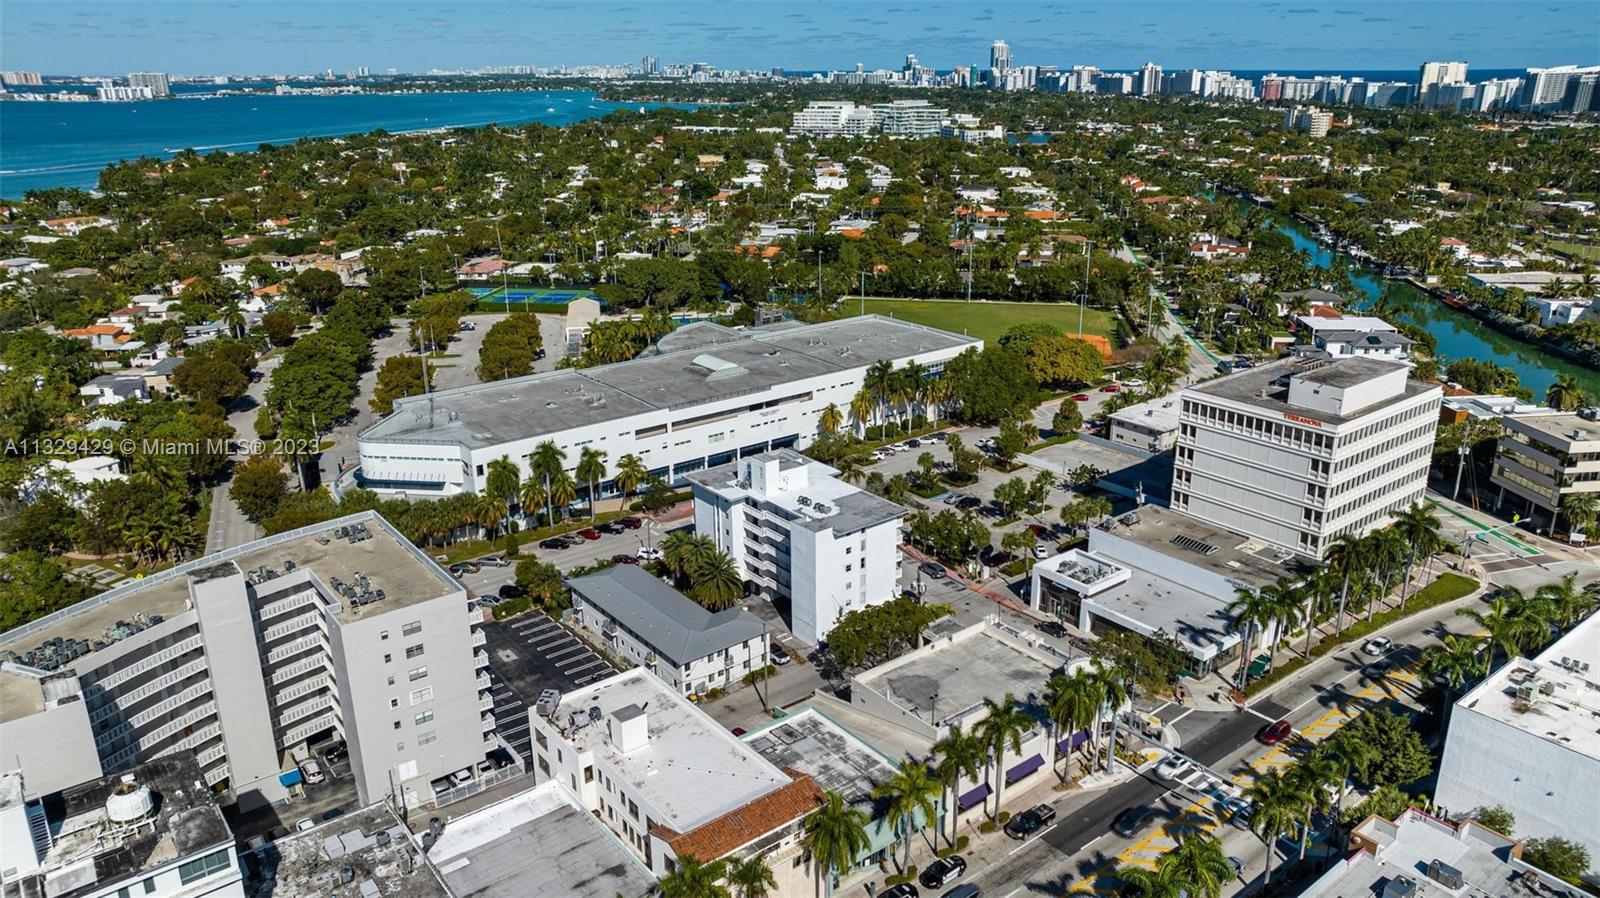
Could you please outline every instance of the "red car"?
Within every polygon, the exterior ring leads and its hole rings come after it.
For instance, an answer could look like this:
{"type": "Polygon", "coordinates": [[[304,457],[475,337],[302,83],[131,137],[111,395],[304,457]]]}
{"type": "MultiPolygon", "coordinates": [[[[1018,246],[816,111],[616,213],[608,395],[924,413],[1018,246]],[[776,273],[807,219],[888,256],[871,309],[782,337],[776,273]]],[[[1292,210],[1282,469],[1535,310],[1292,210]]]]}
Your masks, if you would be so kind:
{"type": "Polygon", "coordinates": [[[737,737],[742,736],[746,734],[746,730],[741,727],[733,727],[731,730],[731,734],[737,737]]]}
{"type": "Polygon", "coordinates": [[[1087,402],[1090,397],[1086,394],[1079,393],[1073,396],[1072,399],[1077,402],[1087,402]]]}
{"type": "Polygon", "coordinates": [[[1262,728],[1257,734],[1257,738],[1262,744],[1270,746],[1278,744],[1292,734],[1292,728],[1288,720],[1279,720],[1262,728]]]}
{"type": "Polygon", "coordinates": [[[628,554],[615,554],[611,559],[614,564],[638,564],[639,560],[634,555],[628,554]]]}
{"type": "Polygon", "coordinates": [[[643,523],[642,519],[636,516],[627,516],[617,520],[617,523],[628,529],[632,530],[639,529],[643,523]]]}
{"type": "Polygon", "coordinates": [[[591,527],[582,529],[577,533],[585,540],[593,541],[601,538],[601,533],[596,529],[591,527]]]}
{"type": "Polygon", "coordinates": [[[1116,384],[1109,384],[1100,388],[1100,392],[1107,393],[1118,393],[1122,389],[1120,385],[1116,384]]]}

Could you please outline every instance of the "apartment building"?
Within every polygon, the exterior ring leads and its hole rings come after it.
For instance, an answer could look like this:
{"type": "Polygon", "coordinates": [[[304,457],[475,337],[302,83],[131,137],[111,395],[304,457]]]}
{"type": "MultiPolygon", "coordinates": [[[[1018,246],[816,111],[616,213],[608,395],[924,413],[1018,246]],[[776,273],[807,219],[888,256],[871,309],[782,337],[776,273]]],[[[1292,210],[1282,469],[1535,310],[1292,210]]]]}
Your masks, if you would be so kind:
{"type": "Polygon", "coordinates": [[[364,803],[397,793],[411,805],[431,798],[430,782],[477,764],[495,746],[483,634],[471,628],[464,589],[378,515],[367,512],[262,539],[162,571],[0,635],[0,743],[33,783],[68,774],[121,772],[152,759],[192,751],[201,767],[200,780],[248,810],[287,798],[295,765],[291,756],[315,738],[338,736],[346,740],[357,792],[364,803]]]}
{"type": "Polygon", "coordinates": [[[1114,412],[1109,419],[1109,436],[1112,442],[1146,452],[1157,453],[1169,451],[1175,444],[1179,427],[1179,402],[1177,397],[1163,396],[1129,406],[1114,412]]]}
{"type": "Polygon", "coordinates": [[[7,898],[108,898],[134,895],[177,898],[245,898],[241,867],[236,856],[233,833],[214,794],[201,783],[202,772],[191,754],[178,754],[131,767],[126,771],[43,792],[18,769],[0,774],[0,873],[7,898]]]}
{"type": "Polygon", "coordinates": [[[1299,554],[1320,559],[1334,539],[1347,532],[1362,535],[1387,524],[1393,514],[1423,499],[1441,396],[1440,386],[1412,380],[1404,363],[1359,357],[1330,360],[1284,359],[1188,388],[1183,392],[1170,507],[1193,518],[1256,537],[1299,554]]]}
{"type": "Polygon", "coordinates": [[[737,462],[688,475],[695,501],[695,532],[711,537],[719,549],[729,554],[745,578],[771,599],[787,599],[791,612],[791,630],[797,638],[813,646],[821,641],[844,614],[892,599],[898,592],[900,523],[906,509],[837,479],[835,470],[786,448],[741,458],[737,462]]]}
{"type": "Polygon", "coordinates": [[[775,895],[815,895],[817,886],[801,840],[801,820],[823,801],[822,789],[807,775],[778,767],[648,670],[636,668],[585,686],[562,697],[556,707],[530,711],[536,783],[557,780],[659,878],[675,870],[678,857],[689,856],[707,862],[726,857],[762,857],[776,877],[775,895]]]}
{"type": "Polygon", "coordinates": [[[747,674],[768,666],[770,646],[765,624],[751,612],[735,607],[712,613],[636,565],[616,565],[598,572],[566,581],[573,598],[572,620],[617,656],[653,672],[683,695],[704,695],[708,690],[736,688],[747,674]]]}
{"type": "Polygon", "coordinates": [[[1555,517],[1560,512],[1562,499],[1569,494],[1600,492],[1600,416],[1594,408],[1572,413],[1541,409],[1536,411],[1505,415],[1501,420],[1505,433],[1498,440],[1491,482],[1500,488],[1499,502],[1503,503],[1507,495],[1522,501],[1527,512],[1555,517]]]}
{"type": "MultiPolygon", "coordinates": [[[[883,317],[867,316],[809,325],[782,324],[737,330],[710,323],[689,324],[666,336],[633,360],[585,369],[566,369],[400,399],[390,414],[359,432],[360,466],[355,483],[386,495],[433,497],[483,490],[487,463],[506,456],[528,475],[528,456],[547,439],[565,452],[568,469],[575,467],[584,446],[604,450],[611,465],[630,452],[644,460],[652,474],[673,483],[684,483],[686,475],[773,448],[808,445],[817,436],[819,415],[831,404],[846,408],[872,364],[886,360],[898,368],[912,359],[934,374],[963,350],[982,347],[982,340],[883,317]]],[[[608,477],[600,482],[602,496],[617,494],[608,477]]]]}
{"type": "Polygon", "coordinates": [[[1332,125],[1332,117],[1331,113],[1312,107],[1297,106],[1285,110],[1283,125],[1285,129],[1302,132],[1313,138],[1326,137],[1332,125]]]}

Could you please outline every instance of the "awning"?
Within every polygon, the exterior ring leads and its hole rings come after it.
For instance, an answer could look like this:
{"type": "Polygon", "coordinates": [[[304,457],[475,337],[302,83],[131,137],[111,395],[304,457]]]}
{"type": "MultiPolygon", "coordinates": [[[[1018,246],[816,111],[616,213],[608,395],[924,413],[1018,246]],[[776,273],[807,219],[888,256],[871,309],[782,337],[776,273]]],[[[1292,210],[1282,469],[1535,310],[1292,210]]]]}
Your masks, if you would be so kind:
{"type": "Polygon", "coordinates": [[[993,792],[989,784],[985,783],[959,796],[957,804],[959,811],[964,811],[984,801],[993,792]]]}
{"type": "Polygon", "coordinates": [[[1012,784],[1036,771],[1044,765],[1042,755],[1036,754],[1014,766],[1006,774],[1006,781],[1008,785],[1012,784]]]}
{"type": "Polygon", "coordinates": [[[285,771],[281,772],[279,776],[280,784],[285,787],[291,787],[299,784],[303,782],[303,775],[300,769],[298,767],[285,771]]]}
{"type": "Polygon", "coordinates": [[[1059,740],[1056,747],[1057,753],[1064,753],[1074,750],[1088,740],[1090,733],[1086,730],[1082,730],[1071,734],[1069,737],[1059,740]]]}

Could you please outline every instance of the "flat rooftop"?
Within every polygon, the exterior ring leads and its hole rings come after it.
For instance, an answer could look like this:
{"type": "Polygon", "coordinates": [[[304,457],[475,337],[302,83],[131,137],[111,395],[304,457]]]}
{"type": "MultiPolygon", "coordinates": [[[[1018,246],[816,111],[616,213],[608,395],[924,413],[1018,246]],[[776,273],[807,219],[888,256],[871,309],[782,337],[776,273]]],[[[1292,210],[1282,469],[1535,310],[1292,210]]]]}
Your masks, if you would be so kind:
{"type": "Polygon", "coordinates": [[[293,833],[274,842],[278,854],[274,895],[342,898],[452,898],[407,831],[384,803],[377,803],[305,831],[293,833]]]}
{"type": "Polygon", "coordinates": [[[871,794],[875,786],[893,777],[897,769],[889,759],[813,707],[807,708],[744,736],[744,741],[778,767],[792,769],[810,776],[821,789],[840,794],[846,801],[871,813],[874,802],[871,794]]]}
{"type": "Polygon", "coordinates": [[[224,818],[214,793],[204,784],[198,764],[190,753],[153,759],[130,770],[69,788],[44,801],[55,841],[42,865],[48,870],[53,867],[61,872],[49,876],[51,898],[66,898],[94,893],[101,883],[138,878],[139,874],[233,843],[233,832],[224,818]],[[149,788],[153,802],[148,825],[133,828],[112,821],[107,812],[107,801],[114,793],[129,789],[128,783],[149,788]],[[73,868],[73,864],[83,857],[93,857],[92,867],[73,868]]]}
{"type": "Polygon", "coordinates": [[[551,722],[579,752],[590,751],[607,762],[630,787],[666,817],[657,821],[683,834],[791,783],[791,778],[646,669],[637,668],[585,686],[563,696],[551,722]],[[625,717],[645,708],[648,743],[627,753],[620,752],[608,739],[606,720],[620,710],[625,717]],[[600,720],[591,722],[591,708],[599,708],[600,720]]]}
{"type": "Polygon", "coordinates": [[[1352,357],[1327,361],[1286,358],[1189,387],[1187,391],[1249,405],[1277,415],[1288,413],[1336,425],[1368,416],[1381,409],[1439,387],[1407,378],[1403,390],[1359,409],[1349,416],[1293,404],[1288,401],[1290,376],[1298,376],[1313,383],[1342,388],[1348,388],[1405,367],[1402,363],[1361,357],[1352,357]]]}
{"type": "Polygon", "coordinates": [[[1020,703],[1030,703],[1042,695],[1046,679],[1063,665],[1064,661],[1018,646],[983,622],[946,637],[935,638],[925,646],[856,676],[851,687],[863,686],[936,725],[959,721],[989,698],[997,700],[1009,692],[1020,703]]]}
{"type": "Polygon", "coordinates": [[[450,820],[429,852],[429,860],[438,871],[453,898],[501,898],[553,889],[576,896],[642,896],[652,889],[656,879],[609,830],[572,799],[559,783],[550,781],[472,813],[450,820]]]}
{"type": "Polygon", "coordinates": [[[1514,427],[1524,429],[1549,439],[1549,444],[1570,450],[1576,448],[1580,451],[1593,451],[1597,446],[1581,446],[1577,444],[1600,444],[1600,420],[1588,420],[1575,413],[1533,412],[1520,414],[1512,414],[1508,416],[1514,427]]]}
{"type": "Polygon", "coordinates": [[[736,502],[748,497],[768,503],[780,509],[792,526],[816,532],[830,530],[838,534],[849,534],[887,521],[898,520],[906,514],[906,508],[836,478],[837,470],[787,448],[760,453],[723,465],[686,475],[687,480],[736,502]],[[806,468],[806,481],[804,487],[778,492],[761,491],[739,481],[739,470],[742,462],[760,463],[765,460],[777,460],[781,471],[806,468]]]}
{"type": "Polygon", "coordinates": [[[1111,420],[1134,425],[1160,432],[1176,430],[1179,424],[1180,395],[1170,395],[1152,399],[1122,408],[1111,415],[1111,420]]]}
{"type": "Polygon", "coordinates": [[[633,360],[585,369],[564,369],[397,400],[393,412],[359,433],[361,441],[446,444],[480,448],[584,426],[619,420],[652,411],[688,408],[738,394],[756,394],[803,379],[936,351],[978,345],[978,339],[875,315],[813,324],[734,331],[714,324],[694,324],[692,334],[668,336],[633,360]]]}
{"type": "Polygon", "coordinates": [[[1382,894],[1387,883],[1404,876],[1415,884],[1414,898],[1456,898],[1464,894],[1498,896],[1502,898],[1546,898],[1583,895],[1582,891],[1511,857],[1512,841],[1472,822],[1457,828],[1411,809],[1394,822],[1371,817],[1356,828],[1351,839],[1365,848],[1338,863],[1301,893],[1302,898],[1368,898],[1382,894]],[[1437,860],[1459,871],[1465,889],[1450,889],[1425,875],[1430,865],[1437,860]]]}
{"type": "Polygon", "coordinates": [[[154,624],[157,615],[167,621],[189,610],[189,578],[206,579],[231,572],[232,565],[246,573],[265,567],[283,574],[290,560],[297,569],[309,569],[328,587],[334,578],[350,584],[363,574],[373,590],[383,589],[386,598],[359,613],[351,601],[341,598],[340,620],[349,621],[374,611],[386,612],[462,590],[461,586],[375,512],[365,512],[279,534],[187,562],[101,594],[0,635],[0,648],[19,655],[51,639],[74,640],[110,642],[107,631],[127,623],[138,629],[154,624]],[[350,540],[351,527],[359,525],[367,536],[350,540]]]}
{"type": "Polygon", "coordinates": [[[1092,583],[1082,600],[1099,616],[1111,618],[1118,625],[1150,637],[1160,631],[1183,642],[1191,655],[1207,659],[1240,640],[1232,625],[1233,616],[1226,612],[1226,603],[1214,596],[1173,579],[1089,552],[1076,549],[1039,562],[1035,569],[1041,578],[1076,588],[1067,577],[1057,575],[1059,565],[1081,565],[1085,561],[1108,566],[1127,575],[1125,579],[1107,577],[1108,585],[1096,590],[1092,583]]]}
{"type": "Polygon", "coordinates": [[[1588,617],[1533,659],[1518,658],[1500,668],[1459,700],[1457,705],[1596,760],[1600,760],[1600,730],[1595,727],[1600,714],[1600,613],[1588,617]],[[1518,700],[1518,686],[1533,686],[1532,702],[1518,700]]]}
{"type": "MultiPolygon", "coordinates": [[[[1258,587],[1299,572],[1294,554],[1273,546],[1261,539],[1240,534],[1159,506],[1145,505],[1132,512],[1109,519],[1097,529],[1113,536],[1132,541],[1183,562],[1228,578],[1241,580],[1258,587]]],[[[1136,568],[1112,551],[1113,558],[1117,563],[1136,568]]],[[[1091,550],[1100,551],[1091,532],[1091,550]]]]}

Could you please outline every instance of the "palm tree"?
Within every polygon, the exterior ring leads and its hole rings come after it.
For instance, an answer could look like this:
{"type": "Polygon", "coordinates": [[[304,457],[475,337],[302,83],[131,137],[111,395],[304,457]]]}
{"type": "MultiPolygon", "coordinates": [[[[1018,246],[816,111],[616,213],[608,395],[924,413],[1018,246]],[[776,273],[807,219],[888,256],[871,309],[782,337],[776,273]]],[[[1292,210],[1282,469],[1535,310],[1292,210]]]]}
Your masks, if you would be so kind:
{"type": "Polygon", "coordinates": [[[676,579],[686,577],[691,561],[705,550],[701,541],[710,542],[709,538],[703,535],[694,533],[685,527],[668,532],[659,545],[664,563],[676,579]]]}
{"type": "Polygon", "coordinates": [[[1314,811],[1327,811],[1333,803],[1333,798],[1342,792],[1347,772],[1340,759],[1330,753],[1312,753],[1295,763],[1289,770],[1288,775],[1298,790],[1307,800],[1301,825],[1300,860],[1304,860],[1310,836],[1311,817],[1314,811]],[[1330,786],[1335,789],[1331,796],[1328,790],[1330,786]]]}
{"type": "Polygon", "coordinates": [[[777,886],[773,872],[766,862],[766,852],[748,858],[728,860],[726,876],[727,882],[738,890],[739,898],[766,898],[777,886]]]}
{"type": "Polygon", "coordinates": [[[1441,679],[1452,690],[1458,691],[1469,681],[1476,678],[1479,673],[1478,655],[1484,645],[1481,638],[1447,633],[1438,645],[1427,646],[1421,654],[1422,670],[1427,675],[1441,679]]]}
{"type": "Polygon", "coordinates": [[[547,516],[547,523],[553,526],[555,522],[552,500],[552,480],[564,471],[565,453],[552,441],[546,440],[539,443],[529,457],[532,475],[542,481],[544,488],[543,493],[547,516]]]}
{"type": "Polygon", "coordinates": [[[1410,508],[1397,513],[1392,528],[1406,543],[1405,579],[1403,584],[1400,608],[1404,608],[1409,592],[1413,567],[1418,555],[1431,556],[1441,541],[1439,522],[1430,507],[1419,502],[1410,508]]]}
{"type": "Polygon", "coordinates": [[[718,860],[703,863],[691,855],[677,856],[675,869],[661,878],[656,887],[661,898],[731,898],[731,893],[720,881],[728,874],[726,861],[718,860]]]}
{"type": "Polygon", "coordinates": [[[836,436],[843,423],[843,413],[835,403],[829,403],[822,411],[819,416],[819,426],[824,436],[836,436]]]}
{"type": "Polygon", "coordinates": [[[1592,492],[1573,492],[1562,495],[1560,502],[1560,510],[1567,520],[1569,533],[1575,531],[1587,532],[1592,531],[1597,515],[1600,515],[1600,495],[1592,492]]]}
{"type": "Polygon", "coordinates": [[[1544,402],[1549,407],[1562,411],[1573,411],[1589,403],[1588,397],[1577,381],[1575,377],[1569,374],[1562,374],[1548,387],[1544,402]]]}
{"type": "Polygon", "coordinates": [[[485,538],[490,538],[488,534],[491,530],[494,536],[499,536],[499,526],[505,519],[509,513],[509,508],[505,500],[497,495],[484,494],[474,496],[474,519],[485,532],[485,538]]]}
{"type": "Polygon", "coordinates": [[[1235,628],[1242,624],[1245,628],[1245,637],[1241,647],[1241,656],[1236,687],[1243,690],[1257,630],[1264,631],[1267,625],[1275,620],[1276,608],[1271,597],[1249,587],[1238,587],[1236,591],[1234,601],[1225,607],[1225,612],[1233,617],[1235,628]]]}
{"type": "Polygon", "coordinates": [[[973,735],[964,733],[959,724],[953,724],[946,735],[933,744],[932,752],[940,757],[936,772],[950,793],[947,805],[952,827],[948,840],[953,847],[956,843],[957,837],[956,825],[958,816],[957,804],[959,784],[962,779],[976,780],[981,775],[987,759],[987,753],[980,739],[973,735]]]}
{"type": "MultiPolygon", "coordinates": [[[[1113,717],[1113,725],[1107,736],[1105,771],[1110,772],[1114,758],[1116,729],[1114,723],[1116,712],[1130,698],[1127,673],[1118,665],[1103,665],[1096,659],[1091,674],[1096,685],[1101,709],[1113,717]]],[[[1098,740],[1099,717],[1097,712],[1096,721],[1096,737],[1098,740]]]]}
{"type": "Polygon", "coordinates": [[[1122,883],[1115,894],[1147,898],[1189,898],[1190,894],[1184,871],[1179,870],[1174,864],[1163,863],[1170,853],[1161,858],[1153,869],[1127,863],[1117,868],[1113,875],[1122,883]]]}
{"type": "Polygon", "coordinates": [[[632,494],[648,478],[648,469],[644,462],[636,454],[628,453],[620,456],[614,478],[614,483],[625,497],[632,494]]]}
{"type": "Polygon", "coordinates": [[[872,399],[874,408],[874,419],[876,422],[890,400],[893,388],[893,364],[887,360],[882,360],[868,367],[864,375],[863,386],[872,399]]]}
{"type": "Polygon", "coordinates": [[[516,500],[521,475],[516,465],[506,455],[492,460],[486,466],[487,474],[484,493],[501,498],[508,503],[516,500]]]}
{"type": "Polygon", "coordinates": [[[832,893],[833,875],[853,867],[857,858],[871,846],[866,827],[869,819],[864,812],[852,806],[840,794],[830,791],[825,794],[823,804],[809,814],[802,823],[803,841],[812,859],[813,871],[820,883],[826,881],[828,894],[832,893]]]}
{"type": "Polygon", "coordinates": [[[861,389],[853,396],[849,405],[850,416],[855,425],[858,439],[863,438],[868,420],[872,416],[875,406],[871,394],[865,389],[861,389]]]}
{"type": "MultiPolygon", "coordinates": [[[[1490,601],[1487,611],[1471,608],[1460,609],[1455,613],[1472,620],[1486,630],[1492,646],[1500,648],[1508,660],[1523,653],[1524,649],[1542,641],[1548,634],[1548,627],[1553,611],[1548,601],[1537,597],[1530,598],[1514,587],[1503,587],[1496,598],[1490,601]]],[[[1485,664],[1485,675],[1493,668],[1493,653],[1489,651],[1485,664]]]]}
{"type": "MultiPolygon", "coordinates": [[[[1070,739],[1071,734],[1084,730],[1093,723],[1103,703],[1102,691],[1087,671],[1081,668],[1069,676],[1060,670],[1052,674],[1046,684],[1046,710],[1055,728],[1054,736],[1059,760],[1059,743],[1070,739]]],[[[1067,771],[1063,770],[1060,777],[1065,781],[1067,771]]]]}
{"type": "Polygon", "coordinates": [[[541,506],[546,505],[548,493],[543,482],[537,476],[531,476],[522,483],[518,496],[518,500],[523,510],[524,519],[528,516],[528,509],[537,509],[541,506]]]}
{"type": "Polygon", "coordinates": [[[698,603],[712,611],[720,611],[735,605],[743,592],[743,581],[737,566],[729,554],[713,549],[714,554],[697,560],[690,570],[693,596],[698,603]]]}
{"type": "Polygon", "coordinates": [[[1339,575],[1341,584],[1336,614],[1336,639],[1342,634],[1344,623],[1344,615],[1348,602],[1352,575],[1361,568],[1364,540],[1353,533],[1348,532],[1339,535],[1328,548],[1326,560],[1329,568],[1339,575]]]}
{"type": "Polygon", "coordinates": [[[928,381],[925,388],[924,399],[930,424],[937,424],[937,420],[940,413],[953,397],[953,382],[946,377],[935,377],[928,381]]]}
{"type": "Polygon", "coordinates": [[[910,862],[911,836],[920,821],[921,827],[936,826],[941,785],[939,781],[922,762],[904,759],[892,777],[874,787],[871,794],[874,799],[885,803],[884,809],[889,825],[899,833],[905,852],[905,860],[897,865],[903,871],[910,862]]]}
{"type": "Polygon", "coordinates": [[[1563,629],[1568,628],[1591,613],[1600,602],[1600,584],[1591,584],[1583,588],[1576,585],[1576,572],[1569,572],[1557,583],[1543,585],[1536,590],[1535,597],[1543,599],[1550,605],[1552,621],[1563,629]]]}
{"type": "Polygon", "coordinates": [[[564,470],[560,470],[549,483],[549,491],[547,495],[547,500],[555,509],[566,509],[577,498],[577,486],[571,475],[564,470]]]}
{"type": "Polygon", "coordinates": [[[1255,805],[1256,810],[1251,820],[1252,831],[1267,845],[1266,884],[1270,886],[1275,857],[1275,844],[1278,837],[1298,824],[1309,797],[1302,793],[1297,783],[1290,779],[1280,770],[1271,769],[1260,772],[1244,795],[1255,805]]]}
{"type": "Polygon", "coordinates": [[[1368,604],[1366,618],[1370,620],[1378,602],[1387,598],[1392,590],[1392,580],[1405,558],[1408,549],[1399,533],[1393,527],[1371,532],[1366,541],[1370,569],[1379,588],[1377,593],[1368,604]]]}
{"type": "Polygon", "coordinates": [[[847,454],[833,461],[832,465],[835,469],[840,480],[855,485],[860,484],[865,476],[861,461],[858,456],[847,454]]]}
{"type": "Polygon", "coordinates": [[[1218,838],[1196,834],[1180,838],[1178,846],[1158,860],[1158,871],[1164,866],[1170,867],[1181,882],[1185,884],[1188,898],[1218,898],[1226,887],[1238,875],[1218,838]]]}
{"type": "Polygon", "coordinates": [[[990,699],[983,700],[987,715],[975,725],[974,732],[993,761],[995,776],[993,786],[996,814],[1003,803],[1004,773],[1004,755],[1008,748],[1015,753],[1021,751],[1022,736],[1032,728],[1033,720],[1018,705],[1013,694],[1007,693],[1000,703],[990,699]]]}
{"type": "Polygon", "coordinates": [[[598,482],[605,477],[607,452],[591,447],[583,447],[575,471],[577,477],[588,484],[588,497],[591,513],[591,522],[595,521],[597,512],[598,482]]]}
{"type": "Polygon", "coordinates": [[[233,337],[242,338],[245,327],[245,318],[237,299],[230,296],[219,310],[219,318],[228,328],[229,336],[233,337]]]}

